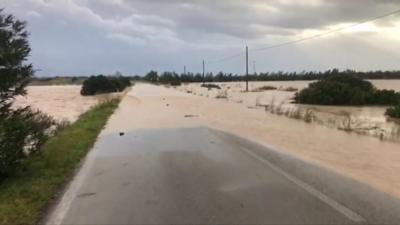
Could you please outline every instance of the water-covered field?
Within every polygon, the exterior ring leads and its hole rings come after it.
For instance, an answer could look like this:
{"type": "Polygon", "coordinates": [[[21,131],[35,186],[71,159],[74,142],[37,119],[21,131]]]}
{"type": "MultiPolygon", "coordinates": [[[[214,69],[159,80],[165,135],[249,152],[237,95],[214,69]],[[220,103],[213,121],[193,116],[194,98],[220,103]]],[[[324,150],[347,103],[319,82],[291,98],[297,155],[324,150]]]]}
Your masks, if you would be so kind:
{"type": "MultiPolygon", "coordinates": [[[[318,123],[322,125],[363,134],[373,135],[380,138],[400,141],[400,123],[396,121],[390,120],[384,115],[387,107],[381,106],[367,106],[363,107],[343,106],[317,106],[292,104],[292,100],[296,92],[308,86],[312,81],[274,81],[270,82],[249,82],[249,88],[250,92],[244,92],[245,88],[245,82],[219,83],[215,83],[221,87],[221,90],[213,89],[209,90],[205,88],[200,87],[201,84],[189,84],[178,87],[179,90],[201,96],[212,98],[216,98],[240,104],[244,104],[248,107],[260,110],[265,110],[272,113],[313,122],[318,123]],[[262,87],[269,87],[266,89],[277,89],[273,90],[258,90],[262,87]]],[[[379,89],[388,89],[400,91],[400,80],[372,80],[371,82],[379,89]]]]}
{"type": "Polygon", "coordinates": [[[81,114],[89,109],[94,105],[97,104],[100,99],[105,97],[104,96],[86,97],[80,95],[81,86],[75,85],[77,86],[72,85],[68,86],[31,86],[27,87],[27,95],[18,97],[14,105],[16,107],[30,106],[35,109],[39,110],[57,119],[55,120],[72,122],[76,120],[81,114]]]}

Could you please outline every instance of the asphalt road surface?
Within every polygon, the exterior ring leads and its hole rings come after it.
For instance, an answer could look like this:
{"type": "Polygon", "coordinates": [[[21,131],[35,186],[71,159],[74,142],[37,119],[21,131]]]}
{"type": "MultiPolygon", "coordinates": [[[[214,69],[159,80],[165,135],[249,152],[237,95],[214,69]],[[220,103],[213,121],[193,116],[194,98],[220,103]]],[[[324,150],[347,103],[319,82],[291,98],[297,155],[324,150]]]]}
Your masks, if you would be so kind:
{"type": "Polygon", "coordinates": [[[194,128],[134,130],[121,136],[118,132],[109,132],[101,136],[79,171],[44,223],[53,225],[64,224],[396,224],[400,222],[400,205],[398,200],[358,182],[282,153],[267,146],[256,143],[234,135],[204,127],[192,127],[194,128]]]}

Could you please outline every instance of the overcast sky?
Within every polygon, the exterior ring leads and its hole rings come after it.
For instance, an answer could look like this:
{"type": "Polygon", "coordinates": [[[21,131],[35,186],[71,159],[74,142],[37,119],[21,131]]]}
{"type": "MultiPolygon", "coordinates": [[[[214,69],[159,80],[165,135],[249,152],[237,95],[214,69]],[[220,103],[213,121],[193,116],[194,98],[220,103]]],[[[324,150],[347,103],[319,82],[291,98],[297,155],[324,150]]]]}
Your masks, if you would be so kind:
{"type": "MultiPolygon", "coordinates": [[[[41,76],[109,74],[119,71],[125,74],[143,74],[150,70],[182,72],[184,64],[191,72],[200,72],[202,59],[212,61],[243,52],[246,44],[251,49],[260,48],[313,35],[346,26],[400,9],[400,0],[0,0],[0,8],[5,8],[6,12],[15,14],[18,18],[28,21],[28,28],[31,34],[30,39],[32,50],[30,59],[41,76]]],[[[366,70],[387,70],[400,69],[400,15],[396,15],[317,39],[266,51],[250,52],[251,67],[250,72],[254,71],[253,61],[257,72],[282,70],[286,71],[323,70],[331,68],[366,70]]],[[[207,71],[244,72],[244,55],[221,63],[207,64],[207,71]]]]}

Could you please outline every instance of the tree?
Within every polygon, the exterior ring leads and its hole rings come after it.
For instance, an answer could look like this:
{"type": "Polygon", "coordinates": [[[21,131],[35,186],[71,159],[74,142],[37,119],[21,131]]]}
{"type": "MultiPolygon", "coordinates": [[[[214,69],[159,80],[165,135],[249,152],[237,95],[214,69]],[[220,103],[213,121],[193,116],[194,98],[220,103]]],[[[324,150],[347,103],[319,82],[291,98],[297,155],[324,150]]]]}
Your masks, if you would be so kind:
{"type": "Polygon", "coordinates": [[[26,23],[16,19],[11,15],[4,15],[2,8],[0,11],[0,114],[3,115],[9,111],[15,96],[20,95],[25,95],[26,91],[25,88],[30,79],[34,74],[33,68],[31,64],[24,64],[31,50],[27,39],[28,33],[26,30],[26,23]]]}
{"type": "Polygon", "coordinates": [[[18,95],[26,95],[26,90],[25,88],[34,73],[32,65],[25,63],[31,50],[27,39],[28,33],[25,28],[27,23],[15,19],[14,16],[5,14],[0,9],[0,179],[11,173],[28,155],[38,152],[48,135],[46,130],[54,124],[54,120],[49,117],[38,112],[32,111],[29,107],[16,109],[11,108],[15,97],[18,95]]]}
{"type": "Polygon", "coordinates": [[[144,78],[144,80],[148,81],[153,83],[158,82],[158,73],[155,71],[150,71],[144,78]]]}

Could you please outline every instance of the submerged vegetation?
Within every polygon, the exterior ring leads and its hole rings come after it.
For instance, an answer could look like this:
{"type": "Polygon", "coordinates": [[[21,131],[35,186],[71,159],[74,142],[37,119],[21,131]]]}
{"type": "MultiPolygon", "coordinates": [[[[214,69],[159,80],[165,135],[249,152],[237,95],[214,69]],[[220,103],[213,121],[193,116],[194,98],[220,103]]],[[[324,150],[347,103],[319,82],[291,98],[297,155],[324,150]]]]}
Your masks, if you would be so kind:
{"type": "Polygon", "coordinates": [[[214,89],[218,89],[218,90],[222,88],[218,85],[216,84],[202,84],[201,87],[206,88],[209,90],[214,89]]]}
{"type": "Polygon", "coordinates": [[[279,88],[272,86],[263,86],[256,88],[250,92],[262,92],[272,90],[276,90],[279,88]]]}
{"type": "Polygon", "coordinates": [[[296,94],[295,99],[297,103],[305,104],[326,105],[394,105],[400,103],[400,93],[390,90],[378,90],[370,82],[354,76],[347,76],[339,75],[337,76],[332,76],[314,83],[310,84],[308,88],[302,90],[296,94]]]}
{"type": "Polygon", "coordinates": [[[395,106],[394,106],[388,109],[387,108],[386,115],[392,118],[400,119],[400,104],[395,106]]]}
{"type": "Polygon", "coordinates": [[[97,76],[92,76],[83,82],[82,88],[81,90],[81,94],[85,96],[92,95],[107,93],[118,92],[124,91],[126,88],[131,86],[131,83],[129,78],[121,76],[109,76],[99,75],[97,76]]]}

